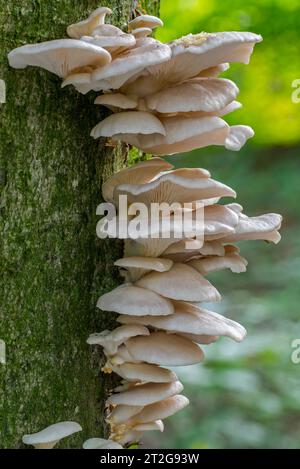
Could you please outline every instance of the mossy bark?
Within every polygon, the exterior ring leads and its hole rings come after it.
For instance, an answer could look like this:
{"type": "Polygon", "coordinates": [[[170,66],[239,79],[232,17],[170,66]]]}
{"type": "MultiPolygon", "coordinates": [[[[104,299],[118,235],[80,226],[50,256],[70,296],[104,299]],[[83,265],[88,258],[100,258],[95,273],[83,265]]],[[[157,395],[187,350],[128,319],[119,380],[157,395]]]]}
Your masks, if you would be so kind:
{"type": "MultiPolygon", "coordinates": [[[[0,24],[1,38],[0,77],[6,84],[6,103],[0,105],[1,260],[1,286],[0,337],[6,344],[6,365],[0,364],[0,448],[20,448],[22,435],[38,431],[48,425],[63,420],[75,420],[83,426],[83,433],[64,440],[60,447],[79,447],[86,437],[104,436],[103,408],[106,395],[111,385],[111,377],[100,374],[101,351],[94,351],[85,343],[89,334],[109,327],[115,322],[111,313],[101,313],[95,306],[97,297],[117,285],[120,280],[112,262],[122,255],[122,245],[115,240],[101,241],[96,239],[96,207],[101,201],[101,184],[110,174],[126,164],[126,149],[121,146],[115,148],[107,147],[103,141],[93,141],[89,135],[91,129],[103,116],[93,103],[94,96],[82,96],[71,89],[60,89],[60,80],[53,75],[38,69],[13,70],[9,68],[6,57],[9,50],[26,43],[38,42],[64,37],[66,26],[85,17],[100,4],[98,0],[21,0],[0,0],[0,24]]],[[[100,3],[112,8],[114,13],[110,20],[113,24],[121,26],[128,21],[136,4],[133,0],[108,0],[100,3]]],[[[152,14],[157,14],[158,4],[156,0],[148,0],[143,4],[152,14]]]]}

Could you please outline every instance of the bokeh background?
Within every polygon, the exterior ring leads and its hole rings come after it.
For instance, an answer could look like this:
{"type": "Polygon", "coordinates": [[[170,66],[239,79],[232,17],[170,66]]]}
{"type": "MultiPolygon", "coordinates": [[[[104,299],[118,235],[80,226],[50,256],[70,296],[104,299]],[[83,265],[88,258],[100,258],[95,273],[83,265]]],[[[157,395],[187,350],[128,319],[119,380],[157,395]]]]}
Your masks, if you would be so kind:
{"type": "Polygon", "coordinates": [[[205,167],[211,171],[214,177],[235,188],[238,193],[238,202],[243,205],[247,214],[256,215],[272,211],[285,215],[281,243],[276,246],[261,242],[242,243],[242,254],[250,261],[247,273],[238,276],[228,271],[209,276],[223,295],[223,302],[212,308],[242,323],[248,330],[248,338],[241,344],[236,344],[225,338],[205,348],[206,360],[203,365],[177,369],[179,376],[184,381],[186,395],[190,398],[190,406],[167,422],[163,440],[157,432],[148,432],[145,447],[184,448],[300,448],[300,364],[293,364],[291,358],[292,350],[291,343],[300,336],[300,105],[292,102],[292,82],[300,77],[300,1],[295,0],[161,0],[161,16],[166,26],[156,33],[159,39],[166,42],[182,35],[204,31],[247,30],[263,34],[264,42],[257,46],[249,66],[234,64],[224,75],[237,83],[241,91],[239,99],[245,107],[226,118],[229,123],[252,125],[257,135],[241,152],[235,153],[216,147],[171,157],[172,162],[181,167],[205,167]]]}

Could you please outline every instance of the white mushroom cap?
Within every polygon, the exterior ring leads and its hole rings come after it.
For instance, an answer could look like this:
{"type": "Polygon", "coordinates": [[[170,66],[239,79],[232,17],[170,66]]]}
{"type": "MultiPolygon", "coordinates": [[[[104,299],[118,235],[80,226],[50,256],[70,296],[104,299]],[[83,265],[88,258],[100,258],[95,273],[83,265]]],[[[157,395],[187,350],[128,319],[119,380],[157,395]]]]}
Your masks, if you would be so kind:
{"type": "Polygon", "coordinates": [[[109,52],[113,54],[119,53],[127,49],[132,47],[136,45],[136,40],[134,36],[130,34],[123,33],[122,35],[112,36],[104,36],[97,34],[93,34],[93,36],[85,36],[81,37],[81,40],[88,43],[94,44],[97,46],[104,48],[109,52]]]}
{"type": "Polygon", "coordinates": [[[108,404],[117,405],[132,405],[143,406],[151,404],[180,393],[183,389],[182,384],[178,381],[168,383],[152,383],[140,384],[133,387],[126,391],[116,394],[110,396],[107,401],[108,404]]]}
{"type": "Polygon", "coordinates": [[[54,447],[57,443],[60,440],[82,430],[82,427],[78,423],[69,421],[65,421],[54,424],[48,427],[37,433],[32,434],[23,436],[22,440],[24,444],[31,445],[36,448],[43,449],[50,449],[54,447]]]}
{"type": "Polygon", "coordinates": [[[152,29],[147,27],[139,27],[141,28],[137,28],[131,31],[131,34],[137,38],[143,38],[149,36],[151,33],[152,35],[152,29]]]}
{"type": "Polygon", "coordinates": [[[144,407],[142,411],[134,417],[133,416],[132,422],[139,423],[145,423],[161,419],[163,420],[173,415],[177,412],[181,410],[189,404],[189,400],[184,396],[180,395],[177,395],[161,401],[144,407]]]}
{"type": "Polygon", "coordinates": [[[119,346],[125,342],[130,338],[139,335],[149,335],[149,332],[147,328],[136,325],[131,325],[129,326],[118,327],[112,331],[107,330],[100,333],[96,333],[89,336],[87,343],[91,345],[100,345],[104,348],[106,353],[110,355],[116,354],[119,346]]]}
{"type": "Polygon", "coordinates": [[[182,366],[194,364],[201,362],[204,357],[203,351],[196,345],[190,341],[174,334],[168,334],[164,332],[155,332],[146,337],[136,337],[131,339],[125,344],[131,356],[138,360],[148,363],[169,366],[182,366]]]}
{"type": "Polygon", "coordinates": [[[96,98],[94,103],[97,104],[107,107],[112,110],[123,109],[133,109],[137,107],[138,103],[138,102],[137,98],[133,96],[129,96],[119,93],[108,93],[101,95],[96,98]]]}
{"type": "Polygon", "coordinates": [[[113,195],[114,190],[116,186],[127,183],[128,184],[144,184],[150,181],[156,176],[163,171],[174,168],[171,164],[160,158],[155,157],[148,160],[144,161],[137,164],[132,167],[124,169],[116,173],[103,184],[102,189],[103,198],[107,201],[114,202],[113,195]]]}
{"type": "Polygon", "coordinates": [[[167,298],[170,298],[174,300],[179,300],[195,302],[200,302],[207,301],[211,302],[215,301],[219,301],[221,297],[219,293],[211,283],[195,271],[195,269],[184,264],[174,264],[170,271],[161,273],[151,272],[139,280],[136,285],[143,288],[151,290],[167,298]]]}
{"type": "MultiPolygon", "coordinates": [[[[225,317],[197,306],[182,302],[175,302],[175,313],[169,316],[163,317],[147,316],[136,318],[138,324],[145,325],[168,331],[169,332],[199,335],[220,336],[227,336],[238,342],[242,341],[246,335],[246,330],[239,324],[225,317]]],[[[132,324],[132,316],[123,315],[118,318],[118,322],[125,324],[132,324]]]]}
{"type": "Polygon", "coordinates": [[[244,240],[264,240],[272,242],[276,244],[280,241],[280,235],[278,232],[281,226],[282,220],[282,216],[277,214],[270,213],[256,217],[248,217],[245,215],[240,215],[239,223],[235,228],[234,234],[228,235],[222,238],[222,242],[229,243],[244,240]]]}
{"type": "Polygon", "coordinates": [[[117,405],[108,416],[107,418],[107,422],[109,422],[112,427],[119,425],[126,422],[141,411],[142,410],[144,406],[126,405],[117,405]]]}
{"type": "Polygon", "coordinates": [[[161,19],[157,17],[149,15],[140,15],[128,23],[128,28],[130,31],[134,30],[138,28],[147,28],[154,29],[154,28],[163,26],[163,23],[161,19]]]}
{"type": "Polygon", "coordinates": [[[139,76],[127,86],[127,91],[135,90],[136,94],[143,96],[154,93],[168,86],[172,83],[178,83],[200,75],[200,73],[206,71],[222,64],[229,62],[236,62],[249,63],[250,58],[255,44],[262,41],[262,36],[247,32],[222,32],[218,33],[202,33],[194,35],[191,34],[176,40],[170,44],[172,51],[172,58],[163,64],[151,66],[147,68],[147,72],[139,76]]]}
{"type": "Polygon", "coordinates": [[[158,134],[165,135],[166,132],[163,125],[157,117],[150,113],[139,111],[128,111],[110,115],[110,116],[103,120],[92,129],[91,136],[95,138],[104,137],[114,137],[115,135],[131,133],[138,133],[143,135],[154,134],[158,134]]]}
{"type": "Polygon", "coordinates": [[[123,378],[130,382],[151,382],[158,383],[173,382],[177,380],[177,376],[173,371],[150,364],[143,363],[141,364],[124,363],[122,365],[114,367],[113,371],[123,378]]]}
{"type": "Polygon", "coordinates": [[[8,56],[10,66],[20,69],[26,68],[28,66],[38,66],[61,77],[66,77],[74,70],[87,66],[97,66],[101,67],[110,63],[111,59],[109,52],[102,48],[79,40],[66,39],[62,39],[30,45],[25,45],[11,51],[8,56]]]}
{"type": "Polygon", "coordinates": [[[220,118],[215,116],[202,117],[186,117],[179,114],[171,117],[161,117],[160,120],[164,127],[166,132],[166,136],[160,135],[154,135],[148,136],[132,133],[116,135],[114,137],[115,140],[120,140],[135,146],[143,151],[157,155],[168,155],[190,151],[196,148],[202,148],[211,145],[224,145],[229,134],[229,127],[227,123],[220,118]]]}
{"type": "Polygon", "coordinates": [[[229,150],[235,151],[239,151],[245,144],[248,139],[253,137],[254,136],[254,132],[252,128],[248,126],[238,125],[230,127],[230,131],[225,143],[225,148],[229,150]]]}
{"type": "Polygon", "coordinates": [[[114,89],[118,89],[136,74],[142,72],[147,67],[151,65],[163,63],[171,57],[171,50],[169,46],[156,41],[151,41],[142,46],[130,49],[114,59],[109,65],[94,71],[91,77],[91,83],[90,90],[94,89],[96,91],[114,89]]]}
{"type": "Polygon", "coordinates": [[[172,314],[174,310],[173,303],[152,291],[129,284],[125,284],[120,286],[108,293],[100,297],[97,304],[97,307],[103,310],[116,312],[120,314],[131,314],[136,316],[143,315],[165,315],[172,314]]]}
{"type": "Polygon", "coordinates": [[[197,112],[195,111],[214,112],[222,110],[234,100],[238,94],[239,90],[235,84],[231,81],[226,79],[202,78],[196,78],[180,84],[175,85],[169,88],[164,89],[155,94],[146,97],[146,102],[149,109],[162,113],[197,112]]]}
{"type": "Polygon", "coordinates": [[[137,202],[143,203],[149,206],[154,202],[165,202],[169,204],[176,202],[182,203],[209,199],[213,197],[236,197],[236,193],[229,187],[219,182],[204,176],[201,170],[199,172],[195,169],[194,171],[185,171],[184,173],[180,170],[170,171],[155,179],[151,182],[140,184],[121,184],[115,187],[114,194],[114,198],[116,201],[119,195],[127,195],[129,204],[137,202]]]}
{"type": "Polygon", "coordinates": [[[112,9],[105,7],[101,7],[94,10],[91,14],[87,19],[71,25],[67,29],[67,33],[69,37],[79,39],[85,35],[89,35],[100,25],[104,24],[106,15],[108,14],[112,14],[112,9]]]}
{"type": "Polygon", "coordinates": [[[240,273],[245,272],[248,264],[247,260],[242,257],[236,252],[231,252],[228,245],[225,247],[225,256],[210,256],[206,258],[199,259],[195,259],[188,262],[188,264],[194,268],[203,275],[207,275],[209,273],[219,271],[226,269],[230,269],[234,273],[240,273]]]}
{"type": "Polygon", "coordinates": [[[111,440],[109,440],[98,438],[93,438],[86,440],[83,444],[83,449],[123,449],[123,447],[119,444],[118,443],[111,440]]]}

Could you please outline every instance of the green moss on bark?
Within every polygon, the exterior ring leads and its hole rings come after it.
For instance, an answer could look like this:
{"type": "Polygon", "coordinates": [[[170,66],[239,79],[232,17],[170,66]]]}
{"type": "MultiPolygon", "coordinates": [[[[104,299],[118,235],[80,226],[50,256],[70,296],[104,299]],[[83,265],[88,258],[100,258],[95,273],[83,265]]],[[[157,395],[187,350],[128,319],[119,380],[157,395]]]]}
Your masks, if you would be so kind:
{"type": "MultiPolygon", "coordinates": [[[[122,245],[116,241],[101,241],[96,239],[96,207],[101,200],[101,182],[115,171],[126,164],[127,155],[125,147],[110,148],[105,146],[103,141],[93,141],[89,135],[91,128],[104,116],[93,103],[94,96],[81,96],[71,89],[60,89],[60,80],[50,74],[34,68],[18,71],[9,68],[6,57],[9,50],[26,43],[42,41],[64,37],[66,26],[88,15],[100,2],[93,0],[25,0],[18,2],[11,0],[0,0],[0,30],[1,36],[0,79],[5,80],[7,91],[7,103],[0,104],[1,274],[0,338],[6,342],[7,364],[0,366],[0,448],[20,448],[22,434],[37,431],[48,425],[61,420],[75,420],[83,426],[83,433],[62,441],[61,447],[80,447],[84,438],[104,435],[103,406],[112,378],[101,374],[99,368],[100,351],[92,350],[86,343],[87,336],[92,332],[112,326],[114,322],[113,314],[96,311],[95,304],[98,296],[116,286],[120,280],[112,262],[122,255],[122,245]]],[[[121,26],[130,18],[135,1],[130,0],[111,0],[100,3],[112,8],[114,13],[111,22],[121,26]]],[[[157,13],[158,2],[149,0],[145,3],[150,13],[157,13]]]]}

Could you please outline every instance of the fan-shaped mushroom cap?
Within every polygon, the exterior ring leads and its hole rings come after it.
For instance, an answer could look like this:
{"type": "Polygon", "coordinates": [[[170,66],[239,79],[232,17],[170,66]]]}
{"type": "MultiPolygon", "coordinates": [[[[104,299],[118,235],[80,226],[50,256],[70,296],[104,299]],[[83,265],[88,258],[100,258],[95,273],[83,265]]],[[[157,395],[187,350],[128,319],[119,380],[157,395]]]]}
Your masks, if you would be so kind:
{"type": "Polygon", "coordinates": [[[175,300],[179,300],[195,302],[212,301],[219,301],[221,297],[219,293],[212,284],[199,274],[193,268],[183,264],[174,264],[172,268],[167,272],[160,273],[152,272],[148,274],[139,280],[136,285],[143,288],[151,290],[166,297],[175,300]]]}
{"type": "Polygon", "coordinates": [[[154,16],[148,15],[140,15],[128,23],[128,28],[130,31],[134,30],[138,28],[148,28],[153,29],[160,26],[163,26],[163,23],[161,19],[154,16]]]}
{"type": "Polygon", "coordinates": [[[22,440],[24,444],[31,445],[39,449],[50,449],[54,447],[58,442],[60,440],[82,430],[81,426],[77,422],[65,421],[54,424],[48,427],[37,433],[32,434],[23,436],[22,440]]]}
{"type": "Polygon", "coordinates": [[[127,340],[126,346],[131,356],[138,360],[148,363],[169,366],[182,366],[189,365],[201,362],[204,357],[203,351],[198,346],[186,339],[174,334],[168,334],[164,332],[155,332],[146,337],[137,337],[127,340]]]}
{"type": "Polygon", "coordinates": [[[143,363],[141,364],[123,363],[122,365],[114,367],[113,371],[123,378],[130,382],[151,382],[158,383],[173,382],[177,380],[176,374],[172,371],[155,365],[143,363]]]}
{"type": "Polygon", "coordinates": [[[239,91],[236,85],[231,81],[226,79],[202,78],[196,78],[162,90],[145,98],[147,105],[150,109],[160,113],[169,113],[192,112],[200,111],[209,112],[214,112],[219,111],[229,105],[236,97],[239,91]]]}
{"type": "Polygon", "coordinates": [[[117,113],[109,116],[94,127],[91,132],[91,136],[95,138],[104,137],[113,137],[118,134],[127,134],[128,132],[139,133],[144,135],[151,134],[160,134],[165,135],[165,130],[159,119],[150,113],[139,111],[128,111],[126,112],[117,113]]]}
{"type": "Polygon", "coordinates": [[[105,7],[101,7],[93,11],[88,18],[77,23],[72,25],[68,26],[67,30],[67,34],[72,38],[79,39],[85,35],[89,35],[99,26],[104,24],[106,15],[108,14],[112,14],[112,9],[105,7]]]}
{"type": "Polygon", "coordinates": [[[179,114],[171,117],[161,117],[160,120],[166,131],[166,136],[153,135],[149,136],[131,133],[115,135],[114,139],[123,141],[136,147],[146,152],[156,155],[169,155],[177,153],[190,151],[196,148],[200,148],[212,145],[224,145],[229,134],[229,127],[227,123],[218,117],[213,116],[205,117],[186,117],[179,114]]]}
{"type": "Polygon", "coordinates": [[[107,400],[108,404],[117,405],[140,405],[144,406],[156,402],[160,401],[166,398],[170,397],[179,393],[183,390],[182,384],[178,381],[174,382],[168,383],[149,383],[137,385],[127,391],[116,394],[111,395],[107,400]]]}
{"type": "Polygon", "coordinates": [[[230,131],[225,143],[225,148],[229,150],[235,151],[239,151],[245,144],[248,139],[253,137],[254,136],[254,132],[252,128],[248,126],[238,125],[239,126],[234,126],[230,127],[230,131]]]}
{"type": "Polygon", "coordinates": [[[151,33],[152,35],[152,29],[147,27],[140,27],[142,28],[137,28],[131,31],[131,34],[137,38],[143,38],[149,36],[151,33]]]}
{"type": "Polygon", "coordinates": [[[120,53],[120,52],[132,47],[136,45],[136,39],[132,34],[128,34],[124,33],[121,35],[113,36],[101,35],[93,33],[93,36],[85,36],[81,37],[81,40],[88,43],[94,44],[105,49],[112,54],[120,53]]]}
{"type": "Polygon", "coordinates": [[[120,286],[108,293],[100,297],[97,304],[97,307],[103,310],[116,312],[120,314],[131,314],[136,316],[143,315],[165,315],[172,314],[174,310],[173,303],[152,291],[129,284],[125,284],[120,286]]]}
{"type": "Polygon", "coordinates": [[[163,64],[148,67],[145,74],[138,76],[125,86],[128,93],[135,89],[135,94],[142,96],[154,93],[169,86],[173,83],[179,83],[200,75],[202,73],[207,76],[207,70],[214,76],[222,71],[214,67],[221,67],[228,62],[236,62],[249,63],[250,57],[252,53],[254,45],[262,40],[262,36],[247,32],[222,32],[218,33],[202,33],[194,35],[191,34],[176,40],[169,44],[172,50],[172,58],[163,64]]]}
{"type": "MultiPolygon", "coordinates": [[[[227,336],[238,342],[242,341],[246,334],[245,329],[239,324],[225,317],[197,306],[182,302],[175,302],[175,310],[174,314],[165,317],[149,316],[140,317],[136,318],[136,322],[139,324],[150,326],[168,331],[169,332],[199,335],[220,336],[227,336]]],[[[132,324],[132,317],[125,315],[123,316],[119,316],[118,321],[123,324],[132,324]]]]}
{"type": "Polygon", "coordinates": [[[224,256],[210,256],[206,258],[199,259],[195,259],[188,262],[188,266],[189,265],[194,268],[203,275],[207,275],[208,273],[213,272],[220,271],[226,269],[230,269],[234,273],[240,273],[245,272],[248,264],[247,260],[242,257],[236,252],[231,252],[227,245],[226,247],[224,256]]]}
{"type": "Polygon", "coordinates": [[[116,261],[114,264],[115,266],[133,269],[137,269],[152,270],[159,272],[164,272],[170,270],[173,264],[172,260],[160,258],[142,257],[126,257],[128,258],[123,258],[116,261]]]}
{"type": "Polygon", "coordinates": [[[102,105],[114,111],[120,109],[133,109],[137,107],[138,103],[138,102],[137,98],[119,93],[108,93],[101,95],[96,98],[94,103],[97,104],[102,105]]]}
{"type": "Polygon", "coordinates": [[[236,197],[236,193],[229,187],[219,182],[204,176],[201,170],[199,172],[195,169],[194,171],[186,171],[176,170],[168,172],[150,182],[142,184],[121,184],[115,187],[114,196],[115,201],[119,195],[127,195],[129,205],[136,202],[145,203],[148,207],[152,203],[159,203],[164,202],[170,204],[176,202],[185,203],[218,197],[236,197]]]}
{"type": "Polygon", "coordinates": [[[107,201],[114,202],[113,195],[115,187],[122,184],[142,184],[146,183],[150,181],[156,176],[163,171],[174,168],[171,164],[160,158],[155,157],[148,160],[144,161],[137,164],[132,167],[124,169],[116,173],[103,184],[102,189],[103,198],[107,201]]]}
{"type": "Polygon", "coordinates": [[[272,242],[276,244],[281,240],[280,235],[277,230],[279,230],[281,226],[282,220],[282,216],[277,214],[270,213],[256,217],[248,217],[242,213],[240,216],[239,223],[235,228],[235,232],[222,238],[222,242],[229,243],[244,240],[264,240],[272,242]]]}
{"type": "Polygon", "coordinates": [[[168,60],[171,56],[171,49],[167,44],[163,44],[158,41],[153,40],[143,45],[130,49],[115,58],[109,65],[109,67],[105,66],[98,69],[93,72],[91,78],[90,90],[99,91],[113,89],[118,89],[131,78],[136,74],[141,72],[150,65],[159,64],[168,60]]]}
{"type": "Polygon", "coordinates": [[[83,449],[123,449],[123,447],[115,441],[102,439],[100,438],[93,438],[86,440],[83,444],[83,449]]]}
{"type": "Polygon", "coordinates": [[[139,423],[145,423],[153,421],[160,419],[163,420],[173,415],[184,408],[189,404],[189,400],[184,396],[180,395],[177,395],[164,400],[144,407],[142,411],[138,414],[132,418],[132,422],[139,423]]]}
{"type": "Polygon", "coordinates": [[[144,406],[126,405],[117,405],[108,416],[107,418],[107,422],[109,422],[112,427],[114,427],[121,424],[126,422],[141,411],[142,410],[144,406]]]}
{"type": "Polygon", "coordinates": [[[61,77],[67,77],[71,72],[86,66],[95,66],[102,67],[111,62],[111,55],[104,49],[95,45],[78,40],[66,39],[62,39],[30,45],[25,45],[11,51],[8,56],[10,66],[19,69],[25,68],[28,66],[38,66],[61,77]]]}
{"type": "Polygon", "coordinates": [[[149,332],[147,328],[136,325],[132,325],[129,327],[119,327],[111,331],[106,330],[100,333],[96,333],[89,336],[87,343],[91,345],[101,345],[105,350],[107,354],[111,355],[116,354],[119,346],[130,338],[139,335],[149,335],[149,332]]]}

